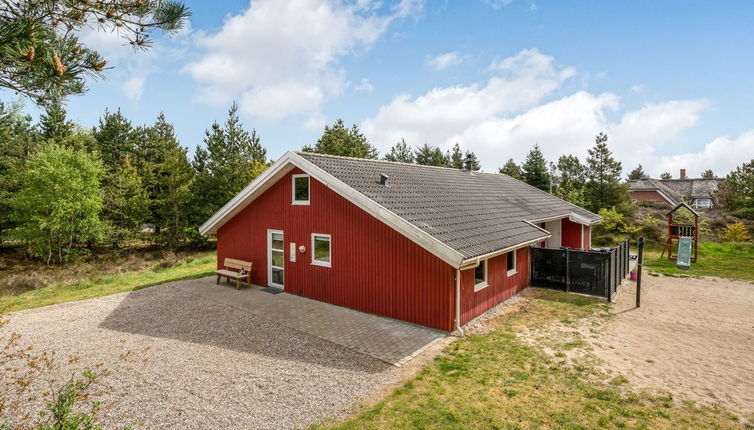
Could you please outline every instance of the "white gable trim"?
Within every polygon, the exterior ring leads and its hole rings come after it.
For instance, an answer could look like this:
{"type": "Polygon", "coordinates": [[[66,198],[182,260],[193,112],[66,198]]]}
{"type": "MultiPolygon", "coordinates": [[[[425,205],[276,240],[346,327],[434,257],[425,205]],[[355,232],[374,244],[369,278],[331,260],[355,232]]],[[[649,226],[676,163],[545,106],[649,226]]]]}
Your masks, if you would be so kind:
{"type": "Polygon", "coordinates": [[[292,170],[293,166],[290,162],[290,151],[268,168],[214,214],[203,224],[199,228],[199,232],[203,235],[216,233],[219,227],[229,220],[286,174],[292,170]]]}
{"type": "Polygon", "coordinates": [[[524,221],[537,227],[539,227],[531,223],[539,223],[553,221],[555,220],[568,218],[572,222],[588,226],[601,222],[601,219],[597,220],[592,220],[588,218],[578,214],[574,212],[569,212],[569,213],[561,215],[545,218],[528,220],[524,220],[524,221]]]}
{"type": "Polygon", "coordinates": [[[214,234],[224,224],[295,167],[299,168],[354,204],[455,268],[458,268],[463,259],[462,255],[440,241],[354,189],[309,161],[294,152],[290,151],[285,154],[202,225],[199,230],[201,234],[214,234]]]}

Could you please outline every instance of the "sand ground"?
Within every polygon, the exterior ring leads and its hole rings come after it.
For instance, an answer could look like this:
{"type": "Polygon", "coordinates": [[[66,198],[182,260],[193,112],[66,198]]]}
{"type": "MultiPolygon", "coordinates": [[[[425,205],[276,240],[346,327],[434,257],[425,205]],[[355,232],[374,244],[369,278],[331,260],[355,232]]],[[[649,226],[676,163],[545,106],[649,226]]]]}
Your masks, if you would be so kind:
{"type": "Polygon", "coordinates": [[[643,277],[641,308],[635,308],[635,282],[627,281],[621,289],[603,328],[590,336],[594,353],[605,361],[612,370],[626,376],[633,383],[639,386],[666,389],[675,394],[698,401],[714,403],[745,413],[754,413],[754,283],[718,278],[682,278],[649,276],[645,273],[643,277]]]}

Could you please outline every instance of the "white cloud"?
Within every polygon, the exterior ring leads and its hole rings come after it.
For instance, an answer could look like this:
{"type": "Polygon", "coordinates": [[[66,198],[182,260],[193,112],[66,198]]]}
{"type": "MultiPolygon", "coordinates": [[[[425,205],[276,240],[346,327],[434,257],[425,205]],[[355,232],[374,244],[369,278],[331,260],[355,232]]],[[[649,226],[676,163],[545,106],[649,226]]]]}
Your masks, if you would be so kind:
{"type": "Polygon", "coordinates": [[[136,101],[140,100],[144,89],[144,85],[146,78],[145,76],[134,76],[124,82],[122,86],[122,89],[125,96],[132,101],[136,101]]]}
{"type": "Polygon", "coordinates": [[[359,83],[355,88],[355,91],[360,92],[371,93],[374,89],[373,85],[370,82],[368,78],[362,78],[359,83]]]}
{"type": "Polygon", "coordinates": [[[691,177],[698,177],[703,170],[711,169],[720,177],[745,162],[754,159],[754,130],[750,130],[733,139],[727,136],[719,137],[706,144],[701,151],[685,153],[660,157],[656,172],[671,172],[676,178],[680,168],[685,168],[691,177]]]}
{"type": "Polygon", "coordinates": [[[635,84],[630,87],[630,90],[634,93],[638,94],[643,92],[644,88],[644,85],[640,84],[635,84]]]}
{"type": "Polygon", "coordinates": [[[461,57],[459,53],[454,51],[441,54],[427,59],[426,64],[435,70],[440,71],[452,66],[456,65],[461,63],[461,57]]]}
{"type": "Polygon", "coordinates": [[[478,154],[486,171],[494,171],[510,157],[521,162],[534,143],[539,144],[546,156],[553,160],[563,154],[574,154],[584,159],[587,149],[593,145],[595,135],[603,131],[608,133],[610,146],[617,158],[622,161],[626,171],[641,163],[655,175],[664,170],[676,171],[687,163],[689,171],[703,165],[720,172],[730,169],[733,156],[721,149],[727,145],[750,158],[754,155],[754,132],[735,139],[722,138],[708,144],[702,152],[671,156],[662,155],[662,149],[699,122],[701,114],[708,104],[705,100],[674,100],[646,105],[636,110],[621,112],[620,97],[611,93],[593,94],[584,90],[560,96],[565,83],[576,76],[575,69],[556,64],[555,59],[531,49],[493,63],[489,68],[493,76],[485,82],[463,86],[435,88],[420,96],[399,95],[362,124],[363,129],[383,153],[403,136],[409,144],[419,145],[425,142],[447,148],[457,142],[478,154]]]}
{"type": "Polygon", "coordinates": [[[202,52],[202,57],[185,66],[184,70],[204,86],[198,97],[203,102],[222,105],[240,97],[242,110],[257,117],[272,120],[298,114],[307,115],[317,111],[325,100],[341,94],[348,82],[340,61],[344,56],[369,49],[393,21],[417,12],[423,3],[416,0],[403,0],[388,10],[378,2],[363,0],[348,3],[340,0],[254,0],[246,11],[228,18],[217,33],[200,35],[196,41],[202,52]]]}

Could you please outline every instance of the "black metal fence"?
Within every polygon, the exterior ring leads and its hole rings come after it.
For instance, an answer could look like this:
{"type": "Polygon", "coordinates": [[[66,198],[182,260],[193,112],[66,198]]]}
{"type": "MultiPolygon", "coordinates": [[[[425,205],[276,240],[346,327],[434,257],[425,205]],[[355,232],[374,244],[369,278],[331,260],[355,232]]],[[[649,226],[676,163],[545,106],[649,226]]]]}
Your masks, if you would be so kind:
{"type": "Polygon", "coordinates": [[[594,249],[589,251],[575,250],[565,248],[557,249],[551,249],[531,247],[531,285],[558,289],[566,291],[603,297],[610,301],[624,279],[630,271],[629,260],[629,244],[627,240],[613,248],[594,249]]]}

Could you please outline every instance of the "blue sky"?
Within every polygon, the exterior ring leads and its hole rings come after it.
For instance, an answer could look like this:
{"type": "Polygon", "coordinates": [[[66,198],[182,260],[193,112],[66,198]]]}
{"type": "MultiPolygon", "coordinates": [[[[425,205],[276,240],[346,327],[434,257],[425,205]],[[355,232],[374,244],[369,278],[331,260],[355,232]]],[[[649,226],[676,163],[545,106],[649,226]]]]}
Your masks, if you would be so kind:
{"type": "Polygon", "coordinates": [[[397,0],[392,2],[319,0],[255,0],[251,2],[235,1],[216,2],[188,1],[193,13],[189,28],[179,35],[158,37],[156,46],[147,53],[133,53],[112,34],[87,31],[81,39],[101,50],[114,66],[103,81],[91,81],[89,94],[68,100],[69,114],[84,125],[95,125],[105,108],[120,108],[136,123],[151,123],[160,111],[168,116],[184,146],[195,148],[214,119],[222,122],[231,101],[238,101],[246,127],[256,128],[271,157],[316,141],[324,124],[339,118],[359,124],[382,154],[402,136],[412,145],[428,143],[446,148],[457,142],[479,154],[485,170],[493,171],[510,157],[520,162],[530,147],[537,142],[550,160],[568,152],[583,157],[597,132],[606,131],[615,154],[623,161],[625,172],[641,162],[653,175],[686,167],[692,176],[709,167],[720,174],[754,157],[754,56],[748,51],[754,40],[754,2],[732,1],[726,3],[678,1],[652,2],[450,0],[446,1],[397,0]]]}

